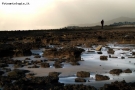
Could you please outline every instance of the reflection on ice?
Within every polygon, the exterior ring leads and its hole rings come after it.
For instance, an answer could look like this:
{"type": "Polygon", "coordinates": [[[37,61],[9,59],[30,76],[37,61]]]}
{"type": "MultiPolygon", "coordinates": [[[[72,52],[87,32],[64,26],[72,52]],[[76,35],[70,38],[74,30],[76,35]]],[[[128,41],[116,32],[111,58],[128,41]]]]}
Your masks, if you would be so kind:
{"type": "MultiPolygon", "coordinates": [[[[77,71],[89,71],[90,73],[90,77],[84,79],[88,80],[82,84],[88,85],[90,85],[89,84],[94,86],[97,87],[103,86],[106,83],[110,83],[116,80],[120,81],[123,80],[127,80],[125,81],[130,82],[135,81],[134,77],[135,75],[135,71],[134,73],[135,67],[135,58],[129,58],[129,56],[133,56],[132,53],[133,52],[135,52],[135,45],[131,45],[129,44],[125,46],[123,45],[118,45],[110,44],[108,47],[114,48],[115,53],[114,54],[108,54],[107,52],[108,48],[104,47],[103,46],[101,50],[102,54],[97,54],[97,51],[87,51],[92,49],[88,48],[84,48],[86,51],[81,54],[81,58],[85,61],[79,61],[80,65],[81,66],[73,66],[70,64],[65,62],[61,64],[64,64],[63,68],[58,69],[54,68],[53,63],[54,65],[54,61],[46,61],[50,64],[50,68],[40,69],[42,68],[36,69],[32,69],[35,73],[36,71],[38,76],[39,75],[41,74],[37,72],[42,72],[42,76],[44,72],[56,71],[61,72],[62,72],[59,77],[59,82],[67,84],[79,84],[81,83],[76,83],[74,79],[77,77],[75,75],[77,71]],[[130,73],[123,73],[118,76],[117,75],[113,75],[109,74],[109,71],[113,69],[120,69],[124,70],[128,68],[130,69],[134,72],[130,73]],[[95,74],[98,74],[105,75],[110,77],[110,80],[100,81],[95,81],[95,74]],[[101,61],[100,58],[101,55],[105,55],[108,56],[108,60],[106,61],[101,61]],[[126,51],[121,49],[126,47],[126,48],[130,48],[131,50],[126,51]],[[116,58],[109,58],[109,55],[110,55],[116,58]],[[121,57],[126,57],[123,59],[121,59],[121,57]],[[90,80],[90,82],[87,81],[90,80]]],[[[33,55],[32,56],[22,57],[16,57],[12,59],[19,60],[24,60],[26,58],[30,58],[31,60],[37,60],[37,57],[36,59],[35,59],[33,55]]],[[[45,49],[39,50],[31,50],[32,52],[33,53],[41,55],[44,53],[42,51],[45,49]]],[[[42,58],[38,58],[38,59],[43,60],[46,58],[44,57],[40,57],[42,58]]],[[[91,48],[96,48],[96,46],[94,46],[91,48]]],[[[13,67],[11,64],[10,67],[13,67]]],[[[29,70],[31,70],[30,68],[29,70]]]]}

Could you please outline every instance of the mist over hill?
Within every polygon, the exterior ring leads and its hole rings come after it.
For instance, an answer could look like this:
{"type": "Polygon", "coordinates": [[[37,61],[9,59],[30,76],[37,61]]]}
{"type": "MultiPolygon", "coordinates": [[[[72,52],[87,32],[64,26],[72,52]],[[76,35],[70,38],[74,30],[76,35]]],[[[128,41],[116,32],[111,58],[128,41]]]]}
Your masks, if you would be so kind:
{"type": "MultiPolygon", "coordinates": [[[[116,18],[111,20],[106,21],[104,18],[104,25],[108,25],[112,24],[116,22],[116,23],[119,22],[135,22],[135,18],[123,17],[118,17],[120,18],[116,18]]],[[[100,20],[99,22],[91,24],[86,23],[88,24],[81,24],[75,25],[77,24],[68,25],[71,26],[94,26],[101,25],[100,20]]]]}

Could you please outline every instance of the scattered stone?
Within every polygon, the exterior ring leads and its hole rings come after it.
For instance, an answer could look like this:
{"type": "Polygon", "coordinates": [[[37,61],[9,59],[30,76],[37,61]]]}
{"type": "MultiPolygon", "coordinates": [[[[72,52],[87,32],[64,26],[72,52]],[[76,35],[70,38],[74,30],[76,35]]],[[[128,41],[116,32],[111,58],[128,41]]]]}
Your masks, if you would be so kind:
{"type": "Polygon", "coordinates": [[[35,55],[34,58],[41,58],[41,56],[39,55],[35,55]]]}
{"type": "Polygon", "coordinates": [[[77,62],[71,62],[71,65],[81,65],[77,62]]]}
{"type": "Polygon", "coordinates": [[[56,62],[52,65],[56,68],[62,68],[63,64],[59,63],[60,62],[56,62]]]}
{"type": "Polygon", "coordinates": [[[90,77],[90,73],[85,71],[81,71],[77,72],[77,77],[90,77]]]}
{"type": "Polygon", "coordinates": [[[40,67],[36,65],[32,65],[34,66],[31,66],[31,68],[38,68],[40,67]]]}
{"type": "Polygon", "coordinates": [[[95,77],[97,81],[105,80],[109,80],[110,78],[107,76],[105,76],[97,74],[96,73],[95,77]]]}
{"type": "Polygon", "coordinates": [[[0,77],[3,73],[4,75],[4,71],[0,71],[0,77]]]}
{"type": "Polygon", "coordinates": [[[0,63],[0,68],[7,67],[8,67],[8,64],[2,63],[0,63]]]}
{"type": "Polygon", "coordinates": [[[41,67],[43,68],[47,68],[50,67],[49,63],[41,63],[41,67]]]}
{"type": "Polygon", "coordinates": [[[23,67],[23,65],[18,63],[19,64],[14,64],[14,68],[19,68],[23,67]]]}
{"type": "Polygon", "coordinates": [[[132,52],[132,55],[135,55],[135,52],[132,52]]]}
{"type": "Polygon", "coordinates": [[[109,56],[100,56],[100,60],[107,60],[107,57],[109,56]]]}
{"type": "Polygon", "coordinates": [[[122,56],[121,59],[125,59],[126,58],[122,56]]]}
{"type": "Polygon", "coordinates": [[[109,73],[111,74],[115,74],[118,75],[123,72],[122,71],[121,69],[113,69],[112,71],[111,69],[109,73]]]}
{"type": "Polygon", "coordinates": [[[127,73],[131,73],[133,72],[129,69],[124,70],[123,72],[127,73]]]}
{"type": "Polygon", "coordinates": [[[25,60],[32,60],[29,58],[25,58],[25,60]]]}
{"type": "Polygon", "coordinates": [[[75,78],[75,82],[86,82],[86,80],[82,78],[75,78]]]}
{"type": "Polygon", "coordinates": [[[97,52],[98,54],[102,54],[102,52],[97,52]]]}
{"type": "Polygon", "coordinates": [[[131,50],[128,48],[123,48],[122,50],[127,51],[131,50]]]}
{"type": "Polygon", "coordinates": [[[58,72],[49,72],[49,76],[56,77],[57,77],[61,74],[58,72]]]}
{"type": "Polygon", "coordinates": [[[109,53],[107,54],[114,54],[115,51],[111,48],[109,48],[107,52],[109,53]]]}

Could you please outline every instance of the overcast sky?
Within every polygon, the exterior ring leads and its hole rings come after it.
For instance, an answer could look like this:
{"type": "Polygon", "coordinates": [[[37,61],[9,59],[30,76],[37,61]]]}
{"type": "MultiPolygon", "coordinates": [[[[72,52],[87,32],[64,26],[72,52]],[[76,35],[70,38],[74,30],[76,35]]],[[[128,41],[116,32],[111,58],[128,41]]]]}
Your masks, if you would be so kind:
{"type": "Polygon", "coordinates": [[[76,25],[79,24],[89,24],[99,22],[103,19],[106,21],[120,17],[126,17],[135,18],[135,0],[0,0],[0,30],[15,30],[20,29],[18,30],[29,29],[37,29],[58,28],[74,24],[76,25]],[[27,2],[30,4],[28,5],[5,5],[1,3],[11,3],[13,2],[17,2],[17,3],[21,2],[25,3],[27,2]]]}

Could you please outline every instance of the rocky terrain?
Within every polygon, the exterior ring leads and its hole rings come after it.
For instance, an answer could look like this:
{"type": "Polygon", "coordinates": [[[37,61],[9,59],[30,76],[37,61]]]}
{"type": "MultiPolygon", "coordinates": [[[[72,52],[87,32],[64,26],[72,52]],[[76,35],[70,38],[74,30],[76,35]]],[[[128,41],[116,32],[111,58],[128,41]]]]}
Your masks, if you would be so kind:
{"type": "MultiPolygon", "coordinates": [[[[134,58],[135,52],[128,48],[122,48],[115,49],[107,46],[108,43],[117,42],[114,46],[118,44],[135,44],[135,33],[134,28],[119,28],[105,29],[101,30],[95,29],[86,30],[76,29],[78,30],[66,28],[62,29],[46,31],[42,30],[28,31],[1,31],[0,34],[0,89],[5,90],[97,90],[96,88],[90,85],[76,84],[66,84],[59,82],[61,73],[60,71],[66,70],[67,73],[71,71],[78,70],[74,74],[76,73],[76,76],[73,81],[78,83],[80,82],[84,83],[87,82],[91,82],[92,80],[99,81],[106,81],[111,79],[107,75],[97,74],[101,72],[96,70],[101,69],[103,70],[110,75],[119,75],[124,73],[128,73],[129,75],[133,73],[133,68],[122,69],[116,65],[113,67],[109,67],[110,71],[106,72],[106,68],[102,67],[104,62],[106,66],[109,65],[105,62],[111,62],[112,58],[121,59],[121,62],[127,58],[134,58]],[[91,53],[98,54],[96,58],[100,59],[90,58],[95,64],[85,63],[85,59],[86,61],[88,57],[83,60],[81,57],[82,53],[86,53],[85,56],[88,56],[87,53],[91,53]],[[36,76],[36,73],[32,72],[34,69],[38,71],[47,71],[43,73],[48,75],[40,76],[36,76]],[[38,50],[43,47],[46,51],[42,51],[42,55],[36,53],[32,53],[31,49],[32,50],[38,50]],[[115,52],[118,50],[124,50],[119,57],[115,56],[115,52]],[[132,51],[128,57],[125,57],[126,51],[132,51]],[[107,53],[102,52],[101,49],[103,47],[105,47],[107,53]],[[69,65],[74,66],[74,69],[70,68],[69,69],[65,69],[69,65]],[[18,59],[12,59],[18,57],[26,57],[22,60],[18,59]],[[96,50],[93,46],[97,46],[100,45],[100,49],[96,50]],[[84,67],[84,63],[87,68],[89,64],[91,65],[89,69],[84,67]],[[94,76],[91,73],[90,69],[96,74],[94,76]],[[86,48],[91,48],[91,50],[86,51],[86,48]],[[96,62],[99,61],[101,62],[97,66],[96,62]],[[77,67],[83,67],[83,70],[79,68],[77,67]],[[92,67],[96,68],[94,71],[92,67]]],[[[135,82],[130,83],[125,81],[115,81],[110,84],[106,84],[99,89],[102,90],[135,90],[135,82]]],[[[127,60],[126,63],[134,65],[135,63],[127,60]]]]}

